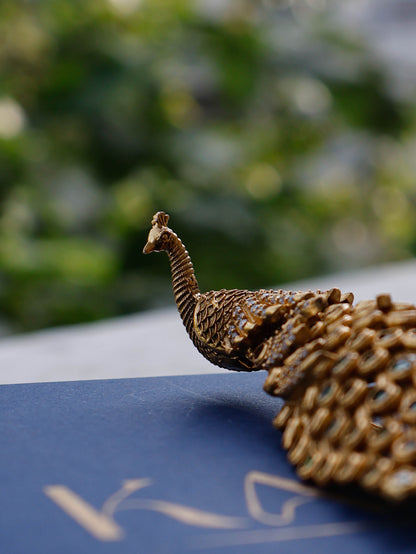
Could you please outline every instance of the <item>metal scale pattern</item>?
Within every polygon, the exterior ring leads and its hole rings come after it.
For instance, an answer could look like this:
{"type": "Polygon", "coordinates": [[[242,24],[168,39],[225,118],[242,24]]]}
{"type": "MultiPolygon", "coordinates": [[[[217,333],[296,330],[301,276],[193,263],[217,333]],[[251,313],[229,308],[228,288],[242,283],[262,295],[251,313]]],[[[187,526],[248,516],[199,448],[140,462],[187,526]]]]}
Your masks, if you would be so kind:
{"type": "Polygon", "coordinates": [[[301,479],[311,479],[319,485],[358,483],[365,489],[395,501],[416,495],[416,308],[413,304],[394,303],[389,295],[381,294],[374,300],[361,302],[354,306],[352,293],[342,294],[338,289],[312,292],[223,290],[199,293],[189,256],[180,240],[167,226],[167,215],[160,212],[154,216],[145,252],[166,250],[170,256],[174,283],[180,282],[180,299],[174,286],[175,297],[187,330],[196,347],[211,362],[226,368],[242,371],[265,370],[269,373],[263,386],[267,393],[284,398],[285,404],[273,422],[282,432],[282,442],[301,479]],[[172,258],[172,251],[183,261],[182,265],[172,258]],[[184,291],[185,283],[190,283],[187,298],[184,291]]]}

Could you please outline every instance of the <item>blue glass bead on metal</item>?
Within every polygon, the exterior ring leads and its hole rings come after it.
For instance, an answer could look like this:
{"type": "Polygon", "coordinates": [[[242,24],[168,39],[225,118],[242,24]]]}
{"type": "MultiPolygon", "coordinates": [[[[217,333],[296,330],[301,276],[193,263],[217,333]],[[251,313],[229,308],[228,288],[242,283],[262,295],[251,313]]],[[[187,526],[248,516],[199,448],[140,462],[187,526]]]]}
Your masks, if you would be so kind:
{"type": "Polygon", "coordinates": [[[410,369],[412,364],[411,363],[407,358],[401,358],[396,360],[392,366],[392,370],[395,372],[400,373],[404,371],[406,371],[410,369]]]}

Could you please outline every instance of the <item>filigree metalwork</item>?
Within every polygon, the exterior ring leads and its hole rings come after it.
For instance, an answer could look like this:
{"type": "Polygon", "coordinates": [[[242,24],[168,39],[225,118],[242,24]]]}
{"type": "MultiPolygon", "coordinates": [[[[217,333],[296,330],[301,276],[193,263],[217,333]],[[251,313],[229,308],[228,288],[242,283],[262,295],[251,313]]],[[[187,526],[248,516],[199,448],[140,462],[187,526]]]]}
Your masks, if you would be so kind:
{"type": "Polygon", "coordinates": [[[288,452],[288,457],[302,479],[311,479],[320,485],[357,482],[365,489],[395,500],[401,500],[416,493],[416,306],[405,303],[394,303],[388,294],[381,294],[374,300],[361,302],[354,306],[352,293],[341,294],[340,290],[296,292],[277,290],[225,290],[200,293],[189,254],[178,237],[168,226],[168,216],[160,211],[154,217],[144,252],[166,251],[170,259],[174,294],[182,320],[195,346],[211,362],[225,368],[241,371],[265,370],[269,373],[263,386],[267,393],[284,398],[285,404],[273,424],[283,432],[283,446],[288,452]]]}

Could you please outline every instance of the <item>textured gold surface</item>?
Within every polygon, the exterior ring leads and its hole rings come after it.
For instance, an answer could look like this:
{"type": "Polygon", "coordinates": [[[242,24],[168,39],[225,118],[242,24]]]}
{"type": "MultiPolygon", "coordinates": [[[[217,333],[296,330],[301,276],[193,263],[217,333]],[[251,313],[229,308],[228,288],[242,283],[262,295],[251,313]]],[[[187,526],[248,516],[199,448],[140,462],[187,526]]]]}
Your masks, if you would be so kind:
{"type": "Polygon", "coordinates": [[[301,478],[314,480],[318,484],[358,482],[363,488],[394,500],[401,500],[416,493],[416,306],[404,303],[394,303],[388,294],[379,295],[375,300],[361,302],[353,306],[353,295],[338,290],[298,292],[279,290],[223,290],[200,293],[188,253],[177,235],[167,227],[168,216],[159,211],[154,217],[145,252],[166,250],[170,258],[175,299],[185,327],[198,350],[211,362],[222,367],[242,371],[265,370],[269,373],[264,384],[265,392],[285,399],[286,403],[273,424],[283,432],[283,446],[301,478]]]}

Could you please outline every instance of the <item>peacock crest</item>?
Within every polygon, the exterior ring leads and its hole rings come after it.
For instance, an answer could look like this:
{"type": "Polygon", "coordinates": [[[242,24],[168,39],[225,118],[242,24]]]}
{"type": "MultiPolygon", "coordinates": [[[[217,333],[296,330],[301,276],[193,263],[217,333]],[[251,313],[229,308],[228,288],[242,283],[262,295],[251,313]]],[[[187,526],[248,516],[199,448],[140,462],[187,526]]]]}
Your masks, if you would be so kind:
{"type": "Polygon", "coordinates": [[[225,368],[240,371],[264,370],[269,372],[263,387],[269,394],[283,398],[286,402],[273,423],[282,432],[283,446],[301,478],[314,480],[318,485],[358,483],[365,489],[397,501],[416,495],[416,306],[406,303],[394,303],[389,294],[380,294],[376,299],[353,304],[353,294],[341,292],[335,288],[327,291],[243,290],[223,290],[200,293],[189,255],[180,239],[167,225],[170,216],[159,211],[153,218],[145,252],[166,250],[171,263],[173,289],[178,309],[190,337],[198,350],[211,362],[225,368]]]}
{"type": "Polygon", "coordinates": [[[167,226],[169,219],[169,215],[165,213],[160,211],[155,214],[152,219],[152,226],[156,226],[160,228],[165,227],[167,226]]]}

